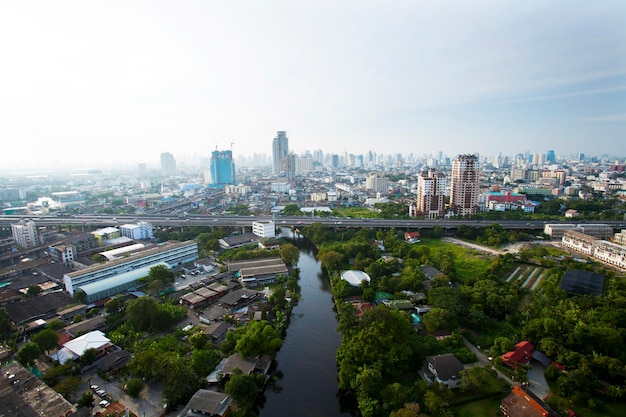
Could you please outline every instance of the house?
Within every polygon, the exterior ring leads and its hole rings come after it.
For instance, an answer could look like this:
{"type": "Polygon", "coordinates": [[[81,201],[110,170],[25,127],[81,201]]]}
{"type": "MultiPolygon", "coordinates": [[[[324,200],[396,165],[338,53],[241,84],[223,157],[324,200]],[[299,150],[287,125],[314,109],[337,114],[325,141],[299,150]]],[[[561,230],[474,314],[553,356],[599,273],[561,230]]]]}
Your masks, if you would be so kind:
{"type": "Polygon", "coordinates": [[[571,218],[578,217],[579,214],[577,210],[572,209],[568,209],[565,213],[565,217],[567,218],[571,218]]]}
{"type": "Polygon", "coordinates": [[[425,278],[430,279],[428,280],[433,281],[437,275],[446,276],[441,271],[436,268],[432,266],[424,265],[420,266],[420,268],[424,274],[425,278]]]}
{"type": "Polygon", "coordinates": [[[464,368],[462,363],[452,354],[448,353],[449,354],[444,354],[427,357],[421,372],[422,377],[430,384],[435,383],[441,383],[445,385],[449,388],[453,388],[457,387],[460,380],[460,373],[464,368]]]}
{"type": "Polygon", "coordinates": [[[508,417],[560,417],[560,414],[553,410],[545,403],[533,393],[517,383],[512,388],[511,394],[502,400],[500,407],[503,414],[508,417]]]}
{"type": "Polygon", "coordinates": [[[232,402],[232,398],[223,393],[204,389],[200,389],[193,395],[180,415],[201,415],[211,417],[221,417],[227,415],[232,402]]]}
{"type": "Polygon", "coordinates": [[[420,242],[420,233],[417,231],[413,231],[415,232],[405,232],[404,237],[406,242],[411,243],[416,243],[420,242]]]}
{"type": "Polygon", "coordinates": [[[504,363],[513,368],[515,368],[520,365],[528,365],[532,358],[535,349],[533,344],[527,341],[522,341],[515,345],[515,349],[512,351],[506,353],[501,356],[503,363],[504,363]]]}
{"type": "Polygon", "coordinates": [[[62,349],[53,355],[54,359],[58,360],[62,365],[69,361],[78,359],[83,355],[85,351],[92,348],[98,350],[98,357],[102,356],[106,353],[106,349],[113,346],[108,338],[106,338],[103,332],[97,330],[85,334],[70,341],[64,344],[62,349]]]}

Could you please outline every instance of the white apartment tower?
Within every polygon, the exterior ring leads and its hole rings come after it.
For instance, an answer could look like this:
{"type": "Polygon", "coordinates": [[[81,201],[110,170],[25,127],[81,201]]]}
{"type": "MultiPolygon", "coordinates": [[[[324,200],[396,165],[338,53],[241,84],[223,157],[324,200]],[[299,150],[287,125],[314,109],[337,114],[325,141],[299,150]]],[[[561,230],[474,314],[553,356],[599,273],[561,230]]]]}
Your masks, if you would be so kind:
{"type": "Polygon", "coordinates": [[[14,240],[19,247],[24,248],[31,248],[40,245],[39,237],[35,222],[31,220],[27,221],[22,220],[20,223],[11,225],[12,235],[14,240]]]}
{"type": "Polygon", "coordinates": [[[287,157],[289,153],[288,138],[285,131],[278,131],[277,136],[273,139],[272,146],[272,153],[273,161],[272,159],[273,174],[278,175],[280,172],[280,164],[282,159],[287,157]]]}
{"type": "Polygon", "coordinates": [[[451,187],[450,207],[455,215],[464,216],[477,214],[478,210],[478,200],[480,192],[479,185],[479,165],[478,156],[467,154],[465,155],[459,155],[454,161],[452,166],[451,187]]]}
{"type": "Polygon", "coordinates": [[[160,159],[161,173],[166,176],[168,175],[172,175],[176,173],[176,161],[174,157],[171,153],[167,152],[161,154],[160,159]]]}
{"type": "Polygon", "coordinates": [[[366,189],[374,192],[375,193],[380,193],[384,195],[388,194],[389,183],[389,179],[384,177],[379,177],[371,175],[366,178],[366,189]]]}
{"type": "Polygon", "coordinates": [[[422,215],[426,218],[431,219],[443,216],[445,207],[446,174],[433,169],[421,173],[418,177],[417,199],[416,210],[418,214],[422,215]]]}

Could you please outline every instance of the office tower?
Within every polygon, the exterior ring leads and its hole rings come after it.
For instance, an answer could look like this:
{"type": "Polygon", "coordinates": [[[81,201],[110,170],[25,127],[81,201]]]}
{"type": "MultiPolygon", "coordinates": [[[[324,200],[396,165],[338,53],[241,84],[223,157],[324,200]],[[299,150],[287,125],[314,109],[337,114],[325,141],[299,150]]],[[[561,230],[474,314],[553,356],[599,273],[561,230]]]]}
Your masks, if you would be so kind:
{"type": "Polygon", "coordinates": [[[553,150],[548,150],[546,153],[546,160],[548,163],[552,163],[552,164],[556,162],[555,151],[553,150]]]}
{"type": "Polygon", "coordinates": [[[453,161],[452,170],[450,207],[455,214],[461,216],[472,215],[477,214],[478,208],[479,186],[479,162],[477,156],[467,154],[465,155],[460,155],[453,161]]]}
{"type": "Polygon", "coordinates": [[[280,172],[280,161],[284,158],[289,154],[288,137],[287,139],[286,131],[278,131],[276,136],[273,140],[272,146],[273,166],[273,174],[278,175],[280,172]]]}
{"type": "Polygon", "coordinates": [[[15,242],[19,247],[24,248],[31,248],[39,245],[40,243],[37,229],[34,221],[25,221],[21,220],[19,224],[11,224],[12,235],[15,242]]]}
{"type": "Polygon", "coordinates": [[[166,153],[162,153],[160,158],[161,170],[162,175],[166,176],[175,174],[176,170],[176,161],[174,157],[171,153],[167,152],[166,153]]]}
{"type": "Polygon", "coordinates": [[[235,180],[235,167],[232,156],[232,150],[220,151],[216,150],[211,153],[210,166],[211,178],[210,185],[211,187],[222,188],[226,185],[236,185],[235,180]]]}
{"type": "Polygon", "coordinates": [[[417,213],[422,215],[429,219],[437,218],[444,215],[445,204],[446,174],[433,169],[421,173],[418,177],[417,200],[417,204],[416,209],[417,213]]]}

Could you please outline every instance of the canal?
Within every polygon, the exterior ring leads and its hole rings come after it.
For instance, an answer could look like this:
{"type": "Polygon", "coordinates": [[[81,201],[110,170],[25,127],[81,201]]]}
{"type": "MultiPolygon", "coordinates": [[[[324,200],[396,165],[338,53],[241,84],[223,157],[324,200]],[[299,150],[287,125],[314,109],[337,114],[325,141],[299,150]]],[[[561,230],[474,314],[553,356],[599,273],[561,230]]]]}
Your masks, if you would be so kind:
{"type": "MultiPolygon", "coordinates": [[[[298,265],[300,272],[301,301],[294,307],[283,345],[276,358],[276,374],[280,376],[275,383],[270,384],[265,391],[264,396],[259,412],[259,417],[328,417],[357,415],[354,405],[342,399],[338,393],[335,355],[340,342],[340,337],[336,331],[337,324],[329,281],[322,272],[320,264],[315,257],[315,247],[307,240],[301,238],[292,241],[300,250],[300,259],[298,265]]],[[[289,238],[293,236],[288,229],[283,229],[283,237],[289,238]]]]}

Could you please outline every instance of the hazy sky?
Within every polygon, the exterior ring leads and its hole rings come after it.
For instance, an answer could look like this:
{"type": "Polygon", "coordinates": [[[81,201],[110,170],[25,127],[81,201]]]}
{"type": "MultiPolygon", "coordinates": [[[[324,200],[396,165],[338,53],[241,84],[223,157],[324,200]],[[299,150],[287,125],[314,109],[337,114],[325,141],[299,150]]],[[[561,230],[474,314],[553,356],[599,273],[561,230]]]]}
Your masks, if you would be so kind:
{"type": "Polygon", "coordinates": [[[212,150],[233,148],[234,154],[271,153],[271,142],[277,130],[286,130],[293,151],[322,149],[328,152],[437,153],[515,154],[523,151],[626,155],[626,1],[501,1],[305,1],[297,0],[275,1],[45,1],[5,1],[0,4],[0,139],[3,167],[95,163],[102,161],[134,161],[157,165],[160,152],[207,157],[212,150]]]}

